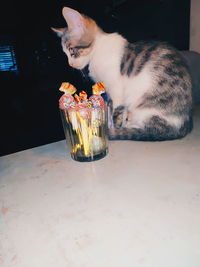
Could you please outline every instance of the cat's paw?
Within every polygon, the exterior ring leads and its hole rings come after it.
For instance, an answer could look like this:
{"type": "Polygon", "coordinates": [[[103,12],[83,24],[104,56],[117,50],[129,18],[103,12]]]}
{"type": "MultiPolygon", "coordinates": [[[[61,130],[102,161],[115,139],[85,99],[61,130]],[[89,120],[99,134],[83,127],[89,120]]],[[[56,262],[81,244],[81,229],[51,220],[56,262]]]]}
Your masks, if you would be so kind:
{"type": "Polygon", "coordinates": [[[124,119],[124,117],[125,107],[123,106],[117,106],[119,107],[115,108],[113,115],[113,120],[114,126],[115,128],[119,128],[122,127],[124,119]]]}
{"type": "Polygon", "coordinates": [[[116,129],[114,128],[109,128],[108,131],[108,136],[109,140],[115,140],[116,138],[116,129]]]}

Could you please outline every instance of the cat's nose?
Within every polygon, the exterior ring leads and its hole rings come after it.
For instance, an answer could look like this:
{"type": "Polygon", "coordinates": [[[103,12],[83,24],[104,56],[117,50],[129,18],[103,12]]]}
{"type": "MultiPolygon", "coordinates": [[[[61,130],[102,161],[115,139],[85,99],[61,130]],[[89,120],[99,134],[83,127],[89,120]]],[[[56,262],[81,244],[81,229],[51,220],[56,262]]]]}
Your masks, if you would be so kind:
{"type": "Polygon", "coordinates": [[[69,64],[72,68],[74,65],[72,62],[69,62],[69,64]]]}

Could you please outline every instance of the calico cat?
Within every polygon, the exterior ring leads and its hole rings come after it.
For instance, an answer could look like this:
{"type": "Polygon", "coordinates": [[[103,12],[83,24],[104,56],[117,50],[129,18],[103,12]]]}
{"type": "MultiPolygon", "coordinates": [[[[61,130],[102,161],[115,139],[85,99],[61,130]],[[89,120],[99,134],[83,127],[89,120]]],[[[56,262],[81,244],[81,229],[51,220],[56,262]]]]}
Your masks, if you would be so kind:
{"type": "Polygon", "coordinates": [[[94,20],[68,7],[63,7],[63,15],[69,27],[56,29],[52,28],[61,38],[62,47],[68,58],[69,65],[77,69],[81,69],[88,68],[89,76],[96,82],[103,81],[112,101],[112,115],[113,123],[109,128],[109,135],[110,139],[117,139],[149,141],[161,141],[182,138],[192,130],[192,103],[191,80],[187,65],[180,53],[174,48],[166,43],[158,42],[148,42],[142,41],[134,43],[130,43],[118,33],[107,34],[98,26],[94,20]]]}

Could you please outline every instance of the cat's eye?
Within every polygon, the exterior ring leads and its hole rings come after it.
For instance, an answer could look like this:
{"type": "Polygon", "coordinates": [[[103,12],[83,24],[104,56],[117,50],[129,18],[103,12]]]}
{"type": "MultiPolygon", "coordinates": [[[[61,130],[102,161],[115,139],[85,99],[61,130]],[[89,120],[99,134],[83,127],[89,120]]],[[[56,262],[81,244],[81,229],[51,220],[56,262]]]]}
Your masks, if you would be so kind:
{"type": "Polygon", "coordinates": [[[76,57],[77,55],[77,49],[72,47],[70,47],[68,48],[70,53],[71,57],[76,57]]]}
{"type": "Polygon", "coordinates": [[[82,50],[89,48],[91,45],[91,44],[87,45],[81,46],[76,46],[72,47],[69,45],[68,44],[67,48],[69,51],[71,57],[75,57],[76,58],[80,56],[82,52],[82,50]]]}

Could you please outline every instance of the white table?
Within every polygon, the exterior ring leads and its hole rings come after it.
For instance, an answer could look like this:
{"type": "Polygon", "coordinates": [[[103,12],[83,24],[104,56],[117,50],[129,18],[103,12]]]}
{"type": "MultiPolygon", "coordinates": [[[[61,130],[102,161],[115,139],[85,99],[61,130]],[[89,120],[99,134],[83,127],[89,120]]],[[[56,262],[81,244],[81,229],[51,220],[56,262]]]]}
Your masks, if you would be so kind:
{"type": "Polygon", "coordinates": [[[80,163],[72,160],[66,150],[66,145],[65,141],[50,144],[6,156],[0,158],[0,267],[7,267],[200,267],[200,115],[200,109],[196,114],[194,131],[184,139],[175,141],[156,143],[124,141],[109,142],[109,155],[103,159],[92,163],[80,163]]]}

